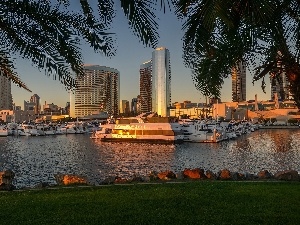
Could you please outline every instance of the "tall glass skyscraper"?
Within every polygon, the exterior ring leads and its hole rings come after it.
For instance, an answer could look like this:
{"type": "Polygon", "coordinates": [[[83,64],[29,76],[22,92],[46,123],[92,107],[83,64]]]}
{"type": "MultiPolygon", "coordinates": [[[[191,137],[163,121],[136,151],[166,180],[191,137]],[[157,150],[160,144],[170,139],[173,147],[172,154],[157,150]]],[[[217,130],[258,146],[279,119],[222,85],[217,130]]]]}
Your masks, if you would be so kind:
{"type": "Polygon", "coordinates": [[[120,75],[118,70],[111,68],[103,66],[95,65],[87,65],[89,66],[84,66],[85,76],[77,79],[77,88],[75,89],[74,100],[74,113],[70,113],[75,117],[90,115],[96,112],[106,112],[110,115],[119,115],[119,106],[120,84],[120,75]]]}
{"type": "Polygon", "coordinates": [[[171,104],[171,70],[170,57],[170,53],[168,49],[164,47],[160,47],[155,49],[152,54],[152,112],[157,112],[157,114],[164,117],[169,115],[169,108],[171,104]]]}
{"type": "Polygon", "coordinates": [[[140,66],[140,99],[139,97],[140,105],[140,113],[151,112],[152,110],[152,60],[151,60],[144,63],[140,66]]]}
{"type": "MultiPolygon", "coordinates": [[[[290,84],[285,72],[272,72],[271,74],[270,72],[271,98],[273,100],[275,100],[275,96],[277,95],[278,99],[282,101],[285,100],[291,99],[292,97],[291,93],[289,91],[289,86],[290,84]]],[[[277,64],[277,68],[283,69],[281,61],[278,61],[277,64]]]]}
{"type": "Polygon", "coordinates": [[[237,102],[246,101],[246,66],[244,62],[241,62],[237,63],[236,67],[232,68],[232,100],[233,102],[237,102]]]}

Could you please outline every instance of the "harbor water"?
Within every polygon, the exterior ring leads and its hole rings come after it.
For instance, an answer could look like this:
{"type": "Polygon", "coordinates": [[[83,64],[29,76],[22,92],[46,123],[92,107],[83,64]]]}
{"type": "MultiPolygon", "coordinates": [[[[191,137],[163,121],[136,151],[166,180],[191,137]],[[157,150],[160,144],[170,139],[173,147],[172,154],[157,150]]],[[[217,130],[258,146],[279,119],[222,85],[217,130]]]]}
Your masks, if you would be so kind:
{"type": "Polygon", "coordinates": [[[17,188],[28,187],[33,187],[41,183],[56,184],[54,174],[73,174],[86,176],[90,184],[98,185],[106,178],[110,176],[119,176],[123,178],[130,178],[136,175],[146,176],[152,171],[161,171],[170,170],[177,173],[187,168],[201,168],[215,172],[226,168],[233,172],[250,173],[255,174],[265,169],[272,173],[292,168],[300,173],[300,129],[273,129],[271,130],[260,130],[244,135],[233,140],[224,141],[219,143],[185,143],[178,145],[164,145],[129,143],[103,143],[96,139],[92,139],[86,134],[76,134],[33,137],[0,137],[0,171],[11,169],[15,174],[14,184],[17,188]]]}

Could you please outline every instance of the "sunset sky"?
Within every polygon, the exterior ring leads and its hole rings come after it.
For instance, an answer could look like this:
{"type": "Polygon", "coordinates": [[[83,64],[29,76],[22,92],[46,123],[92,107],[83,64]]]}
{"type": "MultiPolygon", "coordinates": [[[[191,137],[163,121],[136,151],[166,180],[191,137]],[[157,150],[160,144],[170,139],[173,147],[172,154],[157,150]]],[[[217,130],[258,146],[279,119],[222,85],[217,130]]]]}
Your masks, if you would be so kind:
{"type": "MultiPolygon", "coordinates": [[[[130,30],[126,19],[118,7],[117,15],[114,21],[112,30],[115,34],[115,38],[117,46],[117,55],[111,58],[107,58],[100,54],[96,54],[87,44],[81,45],[85,64],[91,64],[107,66],[116,69],[120,72],[120,100],[130,100],[139,94],[139,69],[141,64],[151,58],[153,48],[143,46],[130,30]]],[[[191,73],[189,69],[185,68],[182,57],[182,42],[183,32],[181,29],[181,23],[172,12],[168,12],[164,15],[161,11],[159,15],[160,19],[159,24],[159,33],[160,37],[158,47],[162,46],[168,48],[170,52],[172,80],[172,102],[181,102],[185,100],[189,100],[193,102],[205,102],[203,95],[196,89],[193,83],[191,73]]],[[[17,71],[22,79],[32,91],[31,93],[12,85],[12,89],[13,99],[16,104],[23,107],[23,100],[29,101],[31,95],[36,94],[40,96],[42,106],[45,102],[54,104],[64,107],[69,100],[69,94],[59,81],[55,81],[50,77],[46,77],[43,71],[39,71],[33,66],[29,60],[16,58],[16,63],[17,71]]],[[[267,87],[267,94],[262,93],[260,81],[255,83],[255,86],[252,85],[252,77],[248,72],[247,77],[247,100],[254,99],[254,95],[257,94],[259,100],[266,100],[270,98],[269,87],[269,83],[266,78],[267,87]]],[[[224,101],[231,101],[231,80],[228,78],[223,86],[221,100],[224,101]]],[[[73,5],[74,11],[79,10],[79,6],[73,5]]]]}

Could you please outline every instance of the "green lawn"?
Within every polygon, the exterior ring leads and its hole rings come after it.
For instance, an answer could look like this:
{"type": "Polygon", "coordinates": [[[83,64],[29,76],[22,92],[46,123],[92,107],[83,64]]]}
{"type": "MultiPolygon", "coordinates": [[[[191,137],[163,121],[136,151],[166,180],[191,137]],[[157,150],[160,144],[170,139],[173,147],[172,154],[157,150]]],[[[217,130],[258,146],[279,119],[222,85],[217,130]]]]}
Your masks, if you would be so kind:
{"type": "Polygon", "coordinates": [[[153,225],[160,224],[178,224],[182,225],[187,224],[273,224],[300,224],[300,182],[250,182],[196,181],[198,182],[150,184],[118,185],[95,187],[83,187],[4,192],[0,192],[1,215],[0,224],[60,224],[149,224],[153,225]]]}

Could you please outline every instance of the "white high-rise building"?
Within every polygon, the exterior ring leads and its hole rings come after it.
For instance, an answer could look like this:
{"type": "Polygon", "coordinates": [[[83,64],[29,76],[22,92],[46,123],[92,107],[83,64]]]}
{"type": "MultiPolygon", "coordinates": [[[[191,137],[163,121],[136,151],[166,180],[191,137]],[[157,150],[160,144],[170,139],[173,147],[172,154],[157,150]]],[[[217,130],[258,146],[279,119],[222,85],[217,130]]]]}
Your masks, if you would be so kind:
{"type": "Polygon", "coordinates": [[[93,114],[102,112],[106,112],[110,115],[119,115],[119,107],[120,85],[120,74],[118,70],[111,68],[103,66],[95,65],[86,65],[84,67],[85,77],[77,79],[77,87],[73,96],[71,100],[71,106],[73,103],[73,107],[71,107],[71,117],[79,117],[93,114]]]}
{"type": "Polygon", "coordinates": [[[12,110],[13,106],[12,96],[11,89],[11,81],[6,77],[2,74],[2,71],[0,71],[0,110],[12,110]]]}
{"type": "Polygon", "coordinates": [[[168,49],[164,47],[160,47],[155,49],[152,54],[152,112],[157,112],[157,114],[163,117],[169,116],[169,108],[171,105],[171,70],[170,57],[170,53],[168,49]]]}

